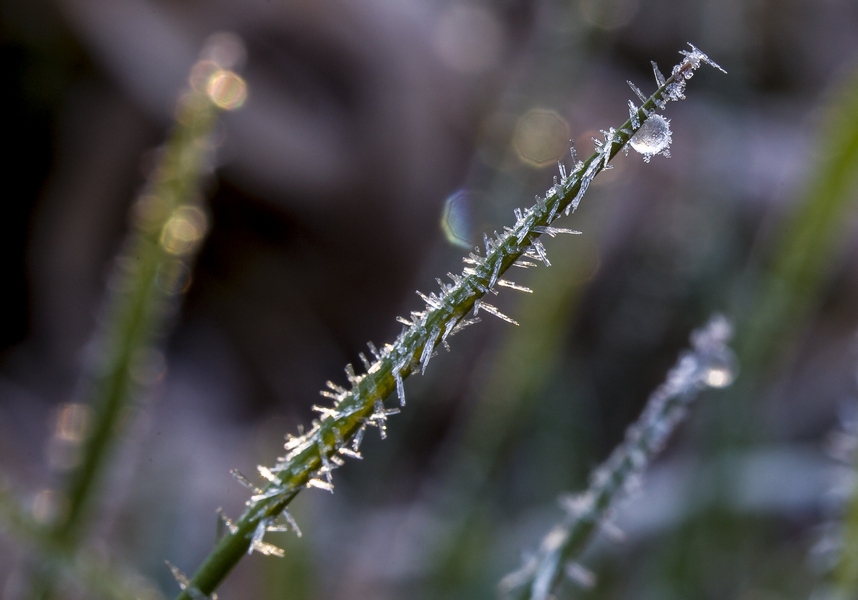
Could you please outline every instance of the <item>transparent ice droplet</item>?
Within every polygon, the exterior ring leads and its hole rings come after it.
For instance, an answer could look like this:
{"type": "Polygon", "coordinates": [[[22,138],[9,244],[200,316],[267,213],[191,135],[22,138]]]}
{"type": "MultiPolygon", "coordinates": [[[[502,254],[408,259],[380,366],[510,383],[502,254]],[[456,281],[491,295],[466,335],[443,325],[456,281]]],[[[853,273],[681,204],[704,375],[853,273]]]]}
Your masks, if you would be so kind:
{"type": "Polygon", "coordinates": [[[716,357],[709,360],[706,370],[703,375],[703,382],[707,385],[714,388],[723,388],[731,385],[737,376],[738,368],[738,363],[734,355],[731,351],[727,350],[716,357]]]}
{"type": "Polygon", "coordinates": [[[657,114],[653,114],[642,124],[640,128],[630,139],[629,144],[634,150],[643,155],[646,162],[653,156],[660,153],[668,153],[670,145],[672,141],[672,134],[670,128],[670,121],[657,114]]]}

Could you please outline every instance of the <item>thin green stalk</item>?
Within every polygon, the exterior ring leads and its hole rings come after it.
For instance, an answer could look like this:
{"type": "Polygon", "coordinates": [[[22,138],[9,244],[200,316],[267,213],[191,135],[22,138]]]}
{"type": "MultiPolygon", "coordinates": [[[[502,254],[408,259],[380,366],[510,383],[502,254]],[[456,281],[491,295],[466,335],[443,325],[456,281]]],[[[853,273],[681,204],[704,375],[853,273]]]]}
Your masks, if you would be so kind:
{"type": "Polygon", "coordinates": [[[156,173],[156,180],[136,206],[135,228],[110,279],[113,292],[107,301],[100,332],[96,336],[92,358],[79,385],[78,401],[93,406],[91,431],[84,444],[82,461],[69,475],[66,486],[67,509],[64,516],[54,527],[53,536],[64,544],[73,545],[86,525],[86,515],[119,431],[118,423],[124,411],[145,384],[137,374],[151,347],[164,333],[166,320],[173,313],[190,261],[203,233],[202,213],[195,199],[210,148],[206,140],[215,124],[216,106],[206,99],[193,94],[184,100],[179,108],[179,125],[166,146],[156,173]]]}
{"type": "Polygon", "coordinates": [[[191,87],[181,98],[177,106],[176,125],[160,156],[145,190],[132,208],[130,232],[108,282],[109,291],[74,400],[90,418],[80,433],[81,460],[68,474],[60,492],[55,518],[45,528],[47,555],[42,556],[32,575],[31,598],[51,598],[59,565],[73,559],[94,510],[96,497],[124,419],[136,398],[154,381],[149,364],[188,283],[191,264],[206,231],[206,217],[200,205],[200,183],[207,171],[214,145],[210,139],[220,110],[239,107],[244,95],[244,82],[231,71],[212,61],[200,60],[191,73],[191,87]]]}
{"type": "Polygon", "coordinates": [[[546,600],[566,575],[589,584],[593,578],[576,562],[596,531],[605,524],[607,513],[618,497],[630,487],[634,487],[647,464],[660,452],[666,440],[684,416],[690,403],[707,387],[724,387],[732,382],[735,375],[735,359],[726,344],[731,336],[731,325],[722,317],[716,316],[702,329],[691,334],[692,350],[684,352],[663,383],[650,397],[639,419],[628,429],[624,440],[603,464],[592,473],[589,488],[580,495],[565,499],[566,519],[551,530],[544,538],[537,554],[525,562],[521,569],[504,577],[499,586],[502,595],[511,600],[546,600]]]}
{"type": "MultiPolygon", "coordinates": [[[[473,308],[475,314],[482,310],[509,322],[516,323],[482,298],[497,287],[519,287],[500,277],[512,266],[529,267],[541,262],[550,265],[539,235],[573,232],[551,226],[557,218],[576,209],[592,180],[642,128],[652,133],[653,124],[667,126],[662,117],[649,118],[669,101],[682,99],[686,81],[701,64],[707,63],[720,69],[704,54],[692,46],[667,80],[656,69],[659,88],[650,98],[641,97],[643,104],[639,109],[630,103],[630,118],[619,128],[603,132],[604,141],[596,140],[596,152],[584,162],[576,162],[568,175],[561,164],[561,177],[535,205],[525,210],[516,210],[516,223],[493,237],[484,236],[485,254],[481,255],[479,249],[464,259],[467,266],[460,275],[449,274],[452,284],[440,282],[440,293],[420,294],[426,304],[425,310],[411,313],[411,319],[400,319],[406,327],[393,344],[386,344],[380,350],[371,345],[373,361],[364,358],[366,373],[357,375],[350,364],[345,370],[351,387],[346,389],[329,382],[322,394],[334,400],[333,407],[313,407],[322,415],[303,436],[287,436],[286,453],[272,468],[259,467],[260,474],[268,481],[264,488],[256,490],[243,514],[234,522],[227,522],[229,530],[190,579],[179,577],[183,589],[176,600],[188,600],[211,594],[244,555],[255,550],[267,554],[280,554],[279,549],[261,541],[268,528],[283,529],[274,522],[282,513],[291,521],[285,510],[290,501],[306,486],[332,490],[331,470],[343,464],[343,457],[358,457],[360,444],[367,426],[377,426],[384,438],[386,418],[399,410],[385,407],[382,401],[395,391],[402,406],[405,401],[403,380],[415,372],[424,372],[438,345],[447,345],[448,337],[476,321],[465,317],[473,308]]],[[[666,150],[670,137],[669,130],[662,137],[663,147],[644,152],[645,158],[666,150]]],[[[637,146],[648,150],[654,146],[641,144],[648,140],[637,137],[637,146]]]]}

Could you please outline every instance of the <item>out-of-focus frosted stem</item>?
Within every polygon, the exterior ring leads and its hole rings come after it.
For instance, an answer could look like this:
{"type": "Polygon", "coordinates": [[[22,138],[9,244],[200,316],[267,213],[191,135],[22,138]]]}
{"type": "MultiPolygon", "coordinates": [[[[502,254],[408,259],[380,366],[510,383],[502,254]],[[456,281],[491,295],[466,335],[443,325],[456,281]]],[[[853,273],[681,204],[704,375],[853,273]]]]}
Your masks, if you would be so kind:
{"type": "Polygon", "coordinates": [[[605,522],[607,512],[619,495],[636,484],[645,467],[662,448],[667,438],[684,416],[688,406],[704,388],[728,386],[735,378],[736,365],[733,353],[726,345],[731,336],[731,326],[724,317],[716,316],[704,327],[691,335],[692,349],[682,354],[662,385],[651,395],[640,417],[627,431],[624,440],[603,464],[592,473],[589,488],[580,495],[564,498],[563,503],[568,516],[545,536],[538,551],[518,570],[506,576],[500,583],[501,594],[506,598],[520,600],[546,600],[566,573],[578,580],[587,579],[586,571],[575,562],[597,529],[605,522]]]}
{"type": "Polygon", "coordinates": [[[181,296],[189,284],[192,261],[207,229],[207,217],[201,203],[200,186],[202,178],[209,172],[214,143],[211,138],[220,109],[238,108],[246,95],[245,84],[239,76],[217,61],[201,59],[192,69],[189,89],[182,94],[177,106],[173,132],[160,154],[146,187],[132,208],[130,216],[131,229],[108,280],[108,294],[100,312],[98,329],[88,348],[83,372],[76,389],[75,402],[88,407],[89,426],[82,442],[80,463],[69,472],[57,496],[54,520],[45,527],[46,547],[54,556],[34,572],[31,598],[51,597],[55,570],[49,563],[71,562],[93,511],[98,489],[122,423],[136,397],[158,378],[152,363],[159,356],[155,347],[163,337],[181,296]]]}

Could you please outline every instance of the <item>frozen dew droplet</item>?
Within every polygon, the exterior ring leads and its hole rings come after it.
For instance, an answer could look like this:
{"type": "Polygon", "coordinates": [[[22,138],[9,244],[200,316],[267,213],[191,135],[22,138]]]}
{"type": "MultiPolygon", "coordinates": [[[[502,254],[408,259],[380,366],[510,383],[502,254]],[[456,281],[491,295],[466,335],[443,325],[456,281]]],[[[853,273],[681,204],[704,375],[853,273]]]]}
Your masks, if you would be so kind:
{"type": "Polygon", "coordinates": [[[732,352],[726,351],[716,358],[711,359],[705,372],[703,378],[704,383],[709,386],[715,388],[723,388],[731,385],[735,379],[737,371],[737,362],[732,352]]]}
{"type": "Polygon", "coordinates": [[[658,114],[653,114],[642,124],[640,128],[630,140],[629,145],[637,152],[643,155],[645,162],[649,162],[651,157],[660,153],[669,156],[669,147],[672,141],[672,135],[669,124],[671,122],[658,114]]]}

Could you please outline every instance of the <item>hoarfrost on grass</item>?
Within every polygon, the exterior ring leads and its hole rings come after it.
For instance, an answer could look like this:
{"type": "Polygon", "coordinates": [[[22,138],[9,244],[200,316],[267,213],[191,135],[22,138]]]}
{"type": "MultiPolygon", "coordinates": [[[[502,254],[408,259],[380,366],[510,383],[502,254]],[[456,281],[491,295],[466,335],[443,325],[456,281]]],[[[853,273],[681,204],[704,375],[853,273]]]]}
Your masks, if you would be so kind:
{"type": "MultiPolygon", "coordinates": [[[[720,69],[693,45],[667,81],[654,66],[659,90],[647,99],[633,83],[628,83],[643,104],[637,109],[629,102],[630,120],[618,129],[601,130],[605,140],[595,140],[596,151],[586,162],[580,161],[570,140],[571,172],[561,162],[558,166],[560,176],[542,197],[536,196],[535,206],[515,210],[515,225],[482,237],[484,249],[478,247],[465,258],[461,275],[448,274],[451,285],[438,280],[441,294],[417,292],[425,303],[424,310],[410,312],[410,319],[396,317],[404,327],[393,344],[385,344],[382,351],[368,344],[374,363],[362,353],[358,356],[366,372],[359,375],[351,364],[345,366],[349,389],[329,382],[321,394],[333,401],[333,407],[313,407],[322,415],[307,433],[299,427],[298,435],[286,437],[286,455],[267,471],[259,473],[269,482],[263,491],[235,472],[237,479],[253,490],[256,499],[235,524],[236,532],[252,524],[255,530],[250,550],[276,555],[280,550],[262,541],[263,534],[275,526],[263,512],[276,506],[279,511],[304,486],[332,490],[331,470],[344,463],[340,456],[360,459],[359,449],[367,426],[377,426],[382,439],[386,436],[386,418],[399,410],[384,408],[382,393],[395,389],[401,406],[405,405],[404,378],[416,372],[424,372],[438,345],[447,346],[447,338],[480,320],[476,316],[480,309],[515,325],[519,323],[482,299],[502,287],[528,292],[532,290],[501,278],[507,266],[527,268],[550,264],[539,235],[578,234],[574,230],[552,227],[553,220],[576,209],[593,179],[608,163],[619,147],[643,147],[645,160],[657,153],[667,154],[670,139],[669,122],[655,115],[655,107],[663,108],[667,101],[682,99],[686,80],[702,62],[720,69]],[[661,134],[649,141],[641,129],[659,128],[663,124],[661,134]],[[473,308],[474,319],[463,318],[468,306],[473,308]]],[[[647,452],[660,446],[683,411],[678,410],[638,431],[650,431],[647,440],[617,464],[609,461],[593,478],[602,485],[626,490],[635,473],[620,478],[612,468],[638,470],[646,463],[647,452]]],[[[666,398],[691,380],[692,387],[728,385],[736,372],[728,360],[710,368],[700,377],[690,377],[686,359],[659,392],[666,398]]],[[[587,513],[593,520],[600,510],[593,491],[582,496],[587,499],[587,513]]],[[[539,580],[556,572],[545,564],[533,567],[535,559],[527,567],[540,570],[539,580]]],[[[529,570],[517,579],[528,579],[535,573],[529,570]]],[[[203,568],[210,568],[209,557],[203,568]]],[[[235,543],[247,543],[246,538],[235,543]]]]}

